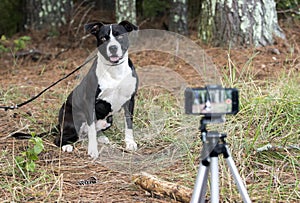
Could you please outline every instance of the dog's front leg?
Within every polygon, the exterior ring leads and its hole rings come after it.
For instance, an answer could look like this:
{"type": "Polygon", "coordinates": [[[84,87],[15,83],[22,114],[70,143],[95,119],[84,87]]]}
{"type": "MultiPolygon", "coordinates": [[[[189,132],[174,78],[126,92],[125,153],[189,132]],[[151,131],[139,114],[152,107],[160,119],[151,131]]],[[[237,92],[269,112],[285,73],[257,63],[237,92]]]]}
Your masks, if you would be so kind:
{"type": "Polygon", "coordinates": [[[137,150],[137,145],[135,141],[134,142],[133,129],[133,119],[134,101],[134,97],[133,97],[124,105],[125,119],[125,137],[126,149],[129,150],[133,151],[137,150]]]}
{"type": "Polygon", "coordinates": [[[92,122],[91,125],[88,125],[88,155],[89,155],[94,159],[98,158],[99,153],[98,152],[97,134],[95,123],[96,122],[92,122]]]}

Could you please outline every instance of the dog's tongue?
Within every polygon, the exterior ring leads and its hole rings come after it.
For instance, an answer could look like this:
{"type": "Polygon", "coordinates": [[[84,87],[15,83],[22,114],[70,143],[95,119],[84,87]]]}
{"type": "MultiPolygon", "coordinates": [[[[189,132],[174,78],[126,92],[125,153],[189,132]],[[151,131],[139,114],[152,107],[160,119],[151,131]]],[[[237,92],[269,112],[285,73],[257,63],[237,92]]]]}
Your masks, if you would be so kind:
{"type": "Polygon", "coordinates": [[[110,61],[115,62],[117,62],[120,58],[116,56],[111,56],[110,59],[110,61]]]}

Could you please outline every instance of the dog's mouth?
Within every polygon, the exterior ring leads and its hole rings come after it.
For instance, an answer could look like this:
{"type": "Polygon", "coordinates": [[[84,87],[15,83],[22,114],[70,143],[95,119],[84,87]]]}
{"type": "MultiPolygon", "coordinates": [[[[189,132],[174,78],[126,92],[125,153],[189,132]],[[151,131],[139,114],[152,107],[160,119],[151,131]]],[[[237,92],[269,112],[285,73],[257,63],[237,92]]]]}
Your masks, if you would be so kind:
{"type": "Polygon", "coordinates": [[[122,58],[123,57],[115,56],[110,56],[109,58],[110,62],[114,63],[118,63],[122,58]]]}

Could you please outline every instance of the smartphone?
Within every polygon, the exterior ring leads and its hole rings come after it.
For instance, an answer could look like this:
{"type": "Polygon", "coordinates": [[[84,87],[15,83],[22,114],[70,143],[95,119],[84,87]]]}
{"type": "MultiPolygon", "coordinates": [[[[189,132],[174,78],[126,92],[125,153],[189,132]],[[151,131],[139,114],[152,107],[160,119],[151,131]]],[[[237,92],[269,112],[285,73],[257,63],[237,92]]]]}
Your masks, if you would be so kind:
{"type": "Polygon", "coordinates": [[[217,86],[209,86],[202,88],[187,88],[185,91],[185,110],[186,114],[203,115],[211,116],[215,116],[227,114],[237,114],[239,110],[239,94],[238,89],[234,88],[225,88],[215,85],[217,86]]]}

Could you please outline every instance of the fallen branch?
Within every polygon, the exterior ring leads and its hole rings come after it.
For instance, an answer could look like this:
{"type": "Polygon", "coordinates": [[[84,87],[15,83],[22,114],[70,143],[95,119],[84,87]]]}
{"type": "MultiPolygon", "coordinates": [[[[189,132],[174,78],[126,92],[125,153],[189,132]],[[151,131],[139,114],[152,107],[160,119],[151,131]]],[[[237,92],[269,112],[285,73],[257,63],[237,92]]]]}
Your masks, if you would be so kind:
{"type": "Polygon", "coordinates": [[[133,176],[133,180],[135,184],[140,186],[143,189],[148,191],[148,192],[156,194],[162,196],[167,196],[177,201],[186,202],[190,202],[190,199],[192,195],[192,189],[188,188],[184,186],[173,183],[167,181],[161,180],[156,177],[146,173],[140,173],[142,174],[137,174],[133,176]]]}
{"type": "Polygon", "coordinates": [[[17,58],[24,57],[24,58],[28,56],[30,56],[33,61],[37,61],[43,58],[44,59],[50,60],[52,56],[51,54],[45,53],[39,50],[35,49],[29,49],[31,50],[19,51],[15,54],[16,59],[17,58]]]}

